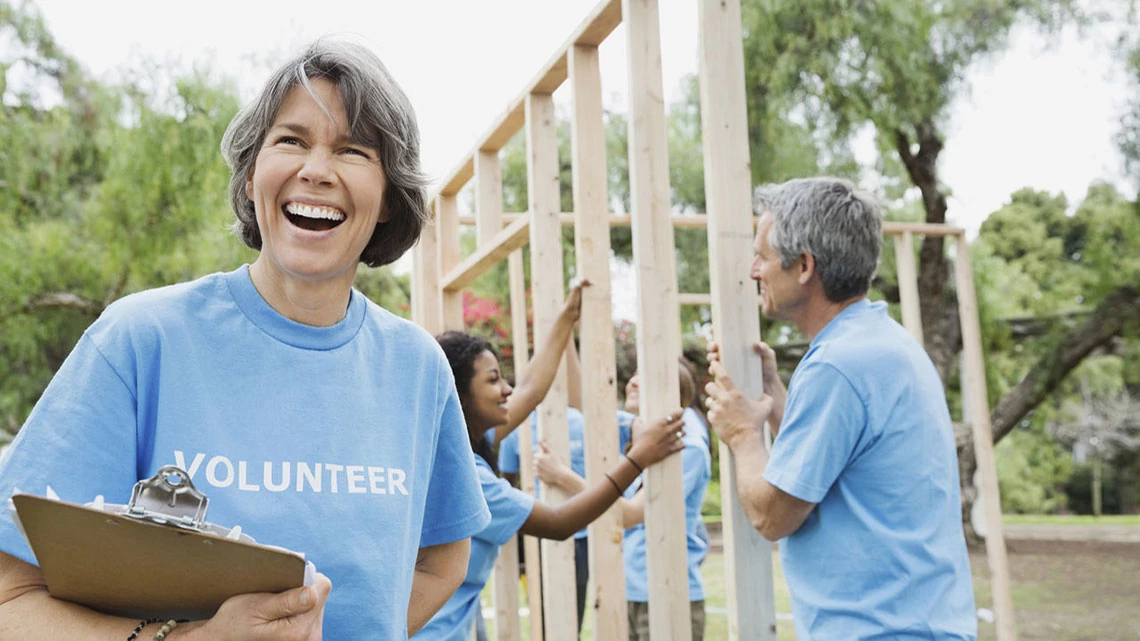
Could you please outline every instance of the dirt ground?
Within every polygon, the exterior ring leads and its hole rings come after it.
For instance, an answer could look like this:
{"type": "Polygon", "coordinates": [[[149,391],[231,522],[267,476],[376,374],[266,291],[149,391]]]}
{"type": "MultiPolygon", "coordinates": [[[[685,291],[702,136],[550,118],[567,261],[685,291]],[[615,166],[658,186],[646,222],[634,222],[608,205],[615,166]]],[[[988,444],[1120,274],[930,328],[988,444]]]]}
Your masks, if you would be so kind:
{"type": "MultiPolygon", "coordinates": [[[[1094,540],[1077,541],[1020,538],[1008,540],[1007,546],[1019,640],[1081,641],[1140,641],[1140,543],[1094,540]]],[[[988,566],[984,547],[970,552],[978,607],[990,607],[991,602],[988,566]]],[[[979,621],[979,640],[996,639],[993,625],[979,621]]]]}

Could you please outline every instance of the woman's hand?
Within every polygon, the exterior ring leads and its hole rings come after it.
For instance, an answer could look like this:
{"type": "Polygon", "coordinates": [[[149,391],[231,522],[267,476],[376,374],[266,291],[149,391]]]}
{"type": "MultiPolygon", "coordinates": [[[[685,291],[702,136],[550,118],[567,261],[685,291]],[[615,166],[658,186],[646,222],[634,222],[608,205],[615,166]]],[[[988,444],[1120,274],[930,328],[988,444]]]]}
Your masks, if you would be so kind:
{"type": "Polygon", "coordinates": [[[212,619],[198,624],[185,624],[176,628],[171,635],[171,639],[204,639],[254,641],[321,641],[324,606],[331,589],[331,583],[327,577],[318,572],[314,585],[291,590],[278,594],[257,593],[234,596],[224,602],[212,619]]]}
{"type": "Polygon", "coordinates": [[[682,415],[683,411],[678,408],[665,417],[647,423],[636,421],[632,427],[632,446],[627,456],[642,467],[647,467],[662,460],[668,456],[683,449],[684,445],[681,439],[684,435],[682,415]]]}
{"type": "Polygon", "coordinates": [[[536,477],[544,483],[568,491],[575,489],[570,487],[568,480],[570,475],[578,476],[557,454],[553,453],[543,441],[538,442],[539,449],[533,453],[533,464],[536,477]]]}
{"type": "Polygon", "coordinates": [[[572,285],[567,295],[562,312],[572,323],[576,323],[579,319],[581,314],[582,292],[582,288],[590,286],[592,283],[588,279],[584,279],[572,285]]]}

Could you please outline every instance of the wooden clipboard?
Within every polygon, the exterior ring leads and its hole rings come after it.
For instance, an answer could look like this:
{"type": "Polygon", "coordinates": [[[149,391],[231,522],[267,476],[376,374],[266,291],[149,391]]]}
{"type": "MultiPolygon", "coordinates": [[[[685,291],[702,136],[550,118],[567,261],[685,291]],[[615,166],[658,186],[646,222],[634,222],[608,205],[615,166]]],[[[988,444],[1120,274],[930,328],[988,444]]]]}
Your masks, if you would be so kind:
{"type": "Polygon", "coordinates": [[[44,574],[50,595],[107,613],[136,618],[156,617],[194,619],[208,618],[231,596],[256,592],[281,592],[304,584],[306,561],[302,555],[287,550],[153,522],[126,515],[27,494],[16,494],[12,499],[26,537],[44,574]]]}

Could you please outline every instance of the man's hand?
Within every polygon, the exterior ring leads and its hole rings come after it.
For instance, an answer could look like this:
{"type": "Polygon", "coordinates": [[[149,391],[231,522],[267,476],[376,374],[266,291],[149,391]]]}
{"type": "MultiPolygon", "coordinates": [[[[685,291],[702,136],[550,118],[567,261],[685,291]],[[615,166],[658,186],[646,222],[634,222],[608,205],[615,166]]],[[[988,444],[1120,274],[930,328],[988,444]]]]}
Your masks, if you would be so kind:
{"type": "Polygon", "coordinates": [[[705,391],[707,395],[708,418],[719,439],[734,449],[742,440],[758,435],[763,443],[763,426],[773,412],[773,398],[765,393],[758,401],[747,398],[736,386],[718,359],[711,358],[711,350],[709,372],[714,379],[706,384],[705,391]]]}
{"type": "MultiPolygon", "coordinates": [[[[772,398],[772,409],[768,421],[771,427],[774,438],[782,422],[787,394],[787,390],[779,376],[775,352],[767,343],[756,342],[751,345],[754,352],[760,355],[762,364],[762,377],[763,393],[772,398]]],[[[710,364],[710,375],[712,372],[712,362],[720,363],[718,343],[710,342],[707,347],[707,359],[710,364]]]]}

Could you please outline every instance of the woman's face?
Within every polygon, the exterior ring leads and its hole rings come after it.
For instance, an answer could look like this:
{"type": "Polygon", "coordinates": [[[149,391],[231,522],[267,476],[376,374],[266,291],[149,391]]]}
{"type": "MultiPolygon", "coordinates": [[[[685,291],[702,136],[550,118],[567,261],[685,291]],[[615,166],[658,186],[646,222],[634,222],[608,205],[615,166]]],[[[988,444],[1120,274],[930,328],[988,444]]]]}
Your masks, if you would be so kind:
{"type": "Polygon", "coordinates": [[[625,386],[625,410],[633,414],[639,414],[639,385],[637,372],[635,372],[625,386]]]}
{"type": "Polygon", "coordinates": [[[463,403],[464,414],[469,427],[478,430],[484,430],[506,423],[509,417],[506,402],[512,391],[512,387],[501,374],[498,361],[495,355],[489,351],[484,351],[474,360],[474,374],[463,403]]]}
{"type": "Polygon", "coordinates": [[[247,178],[246,193],[254,204],[263,246],[256,262],[278,282],[316,284],[335,283],[350,288],[361,254],[378,224],[387,220],[382,198],[387,181],[376,150],[353,142],[337,86],[325,79],[311,80],[312,93],[327,107],[328,115],[302,86],[294,86],[286,96],[258,154],[252,174],[247,178]]]}

